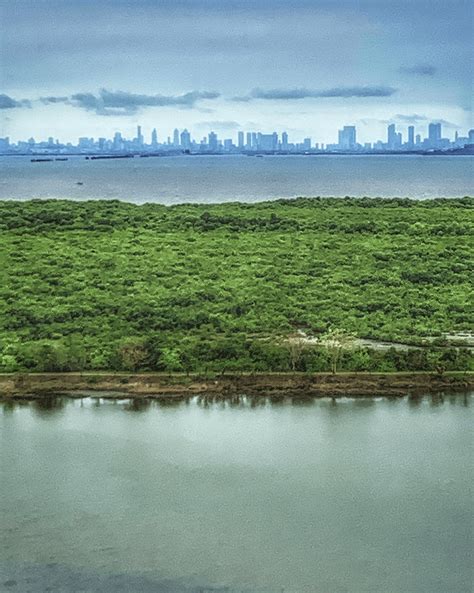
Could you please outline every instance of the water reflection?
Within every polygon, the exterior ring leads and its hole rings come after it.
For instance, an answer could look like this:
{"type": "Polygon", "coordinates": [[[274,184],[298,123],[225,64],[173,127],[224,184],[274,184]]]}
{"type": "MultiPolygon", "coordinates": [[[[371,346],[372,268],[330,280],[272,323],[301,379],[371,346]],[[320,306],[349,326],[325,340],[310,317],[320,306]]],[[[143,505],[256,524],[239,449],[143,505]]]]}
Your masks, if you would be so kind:
{"type": "Polygon", "coordinates": [[[144,398],[136,398],[128,400],[124,407],[124,411],[137,412],[142,412],[146,411],[150,408],[151,404],[151,400],[144,398]]]}
{"type": "Polygon", "coordinates": [[[374,408],[380,400],[393,406],[402,401],[414,410],[425,403],[434,409],[446,405],[468,407],[474,394],[472,392],[448,394],[442,393],[426,395],[413,394],[403,397],[390,396],[368,397],[318,397],[313,395],[276,393],[268,394],[225,394],[207,393],[196,396],[184,395],[167,395],[127,398],[122,395],[97,395],[92,392],[81,397],[71,397],[64,393],[43,395],[37,397],[0,399],[0,408],[4,414],[12,413],[17,409],[28,407],[38,416],[46,417],[60,413],[69,405],[75,405],[79,407],[100,408],[104,406],[118,406],[127,412],[145,412],[153,408],[179,408],[183,406],[196,405],[201,408],[217,407],[221,409],[255,408],[292,406],[297,407],[311,407],[317,405],[322,408],[347,410],[348,406],[353,410],[374,408]]]}
{"type": "Polygon", "coordinates": [[[412,394],[408,396],[407,400],[410,407],[416,408],[420,406],[423,400],[423,396],[422,396],[418,394],[412,394]]]}
{"type": "Polygon", "coordinates": [[[64,410],[68,402],[68,398],[54,395],[49,395],[31,400],[31,406],[34,412],[39,416],[50,416],[58,413],[64,410]]]}

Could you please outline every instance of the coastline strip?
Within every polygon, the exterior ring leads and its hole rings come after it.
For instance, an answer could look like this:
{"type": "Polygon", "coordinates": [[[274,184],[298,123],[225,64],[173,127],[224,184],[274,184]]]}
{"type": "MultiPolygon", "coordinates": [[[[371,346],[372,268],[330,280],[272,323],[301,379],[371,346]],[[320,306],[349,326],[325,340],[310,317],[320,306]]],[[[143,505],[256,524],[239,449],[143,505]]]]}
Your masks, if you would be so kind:
{"type": "Polygon", "coordinates": [[[179,373],[110,373],[106,372],[30,373],[0,374],[0,399],[32,398],[59,393],[73,397],[82,397],[81,392],[108,392],[110,396],[140,398],[181,397],[208,393],[225,395],[248,394],[265,396],[279,394],[314,397],[399,396],[418,394],[450,393],[474,390],[474,372],[454,371],[441,374],[424,372],[376,373],[290,373],[239,373],[208,376],[179,373]]]}

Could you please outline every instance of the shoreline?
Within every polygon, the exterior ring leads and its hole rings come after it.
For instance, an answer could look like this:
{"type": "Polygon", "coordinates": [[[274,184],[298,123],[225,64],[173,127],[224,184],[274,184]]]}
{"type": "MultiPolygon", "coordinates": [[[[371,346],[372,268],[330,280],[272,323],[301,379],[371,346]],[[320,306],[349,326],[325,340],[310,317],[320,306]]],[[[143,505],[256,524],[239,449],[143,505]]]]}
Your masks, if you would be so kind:
{"type": "Polygon", "coordinates": [[[452,371],[442,375],[426,372],[370,373],[365,372],[330,373],[237,373],[211,376],[159,373],[90,372],[52,373],[30,373],[0,374],[0,400],[23,399],[37,399],[55,395],[74,397],[84,397],[84,393],[102,392],[100,397],[119,398],[176,399],[205,394],[231,397],[240,394],[259,396],[283,395],[291,397],[400,397],[412,395],[465,392],[474,389],[474,372],[452,371]]]}

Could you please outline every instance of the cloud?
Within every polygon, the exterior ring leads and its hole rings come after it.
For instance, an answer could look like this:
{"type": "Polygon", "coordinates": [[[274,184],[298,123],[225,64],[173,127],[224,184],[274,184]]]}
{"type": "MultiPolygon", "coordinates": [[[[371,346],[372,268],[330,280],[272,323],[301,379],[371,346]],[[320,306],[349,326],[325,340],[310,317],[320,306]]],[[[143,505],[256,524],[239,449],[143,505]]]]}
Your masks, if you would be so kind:
{"type": "Polygon", "coordinates": [[[360,98],[371,97],[386,97],[391,96],[398,90],[391,87],[385,86],[357,86],[353,87],[338,87],[321,90],[314,90],[302,88],[265,90],[257,88],[252,90],[249,95],[240,97],[234,97],[233,101],[247,102],[253,99],[274,100],[299,100],[309,98],[351,98],[356,97],[360,98]]]}
{"type": "Polygon", "coordinates": [[[69,101],[69,97],[58,97],[50,96],[48,97],[40,97],[40,101],[45,104],[49,104],[66,103],[69,101]]]}
{"type": "Polygon", "coordinates": [[[238,122],[230,120],[230,121],[215,120],[213,121],[204,121],[197,123],[197,127],[208,129],[228,130],[233,129],[240,129],[241,125],[238,122]]]}
{"type": "Polygon", "coordinates": [[[0,94],[0,109],[9,109],[27,107],[31,107],[30,101],[25,99],[21,100],[16,100],[5,94],[0,94]]]}
{"type": "Polygon", "coordinates": [[[124,91],[109,91],[103,88],[97,95],[92,93],[77,93],[71,96],[70,100],[72,104],[83,109],[94,112],[100,115],[129,115],[135,113],[144,107],[151,107],[155,106],[159,107],[172,106],[193,108],[199,100],[212,100],[218,98],[220,94],[213,91],[193,91],[179,95],[168,96],[162,95],[153,95],[137,94],[124,91]]]}
{"type": "Polygon", "coordinates": [[[404,66],[400,67],[399,71],[404,74],[414,75],[419,76],[434,76],[437,70],[435,66],[428,64],[419,63],[411,66],[404,66]]]}
{"type": "Polygon", "coordinates": [[[457,129],[461,127],[456,124],[447,120],[443,119],[435,118],[430,118],[424,115],[414,114],[404,115],[406,114],[395,114],[391,119],[392,122],[396,122],[408,124],[413,124],[425,122],[435,123],[439,123],[448,128],[457,129]]]}
{"type": "Polygon", "coordinates": [[[399,122],[406,123],[417,123],[423,121],[427,121],[428,117],[423,115],[415,114],[411,114],[407,115],[403,114],[395,114],[391,119],[399,122]]]}

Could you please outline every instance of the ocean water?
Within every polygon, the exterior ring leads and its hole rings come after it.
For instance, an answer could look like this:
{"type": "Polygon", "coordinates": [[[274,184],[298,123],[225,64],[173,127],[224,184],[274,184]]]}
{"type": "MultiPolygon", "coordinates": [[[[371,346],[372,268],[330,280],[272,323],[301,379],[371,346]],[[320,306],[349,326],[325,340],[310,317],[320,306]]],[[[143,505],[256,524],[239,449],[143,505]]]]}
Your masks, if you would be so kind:
{"type": "Polygon", "coordinates": [[[235,201],[251,202],[301,196],[354,196],[407,197],[419,199],[438,197],[460,197],[474,194],[474,156],[425,156],[415,155],[393,156],[267,156],[263,158],[240,156],[194,156],[162,157],[88,161],[83,157],[71,157],[65,162],[30,163],[30,157],[0,157],[0,199],[69,198],[77,200],[94,199],[119,199],[137,203],[150,202],[169,204],[184,202],[200,202],[205,203],[235,201]]]}
{"type": "Polygon", "coordinates": [[[472,395],[430,398],[311,400],[300,403],[241,400],[227,403],[210,403],[204,400],[172,405],[146,401],[67,400],[63,399],[0,405],[0,592],[5,593],[285,593],[470,593],[473,587],[472,558],[473,542],[472,499],[474,446],[472,432],[472,395]]]}

